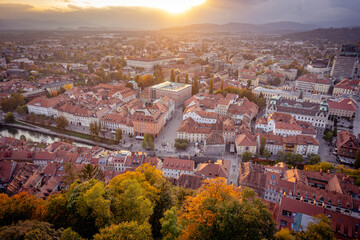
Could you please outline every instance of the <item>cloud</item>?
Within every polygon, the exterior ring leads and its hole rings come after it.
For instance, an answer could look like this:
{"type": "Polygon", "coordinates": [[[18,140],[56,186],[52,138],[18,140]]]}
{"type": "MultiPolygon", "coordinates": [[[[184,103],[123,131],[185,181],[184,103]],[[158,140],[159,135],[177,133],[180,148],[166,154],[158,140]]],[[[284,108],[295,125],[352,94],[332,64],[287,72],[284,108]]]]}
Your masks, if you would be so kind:
{"type": "Polygon", "coordinates": [[[71,27],[75,28],[86,25],[113,28],[159,29],[161,28],[196,23],[223,23],[234,22],[263,23],[280,21],[307,22],[315,23],[319,22],[340,21],[345,18],[350,18],[359,19],[358,14],[360,11],[360,0],[298,0],[294,1],[290,0],[208,0],[205,4],[195,7],[184,13],[176,15],[172,15],[162,10],[140,7],[126,7],[82,8],[74,4],[72,0],[54,0],[52,1],[64,2],[67,10],[61,9],[55,4],[56,8],[41,10],[36,8],[30,4],[20,4],[0,3],[0,8],[2,12],[0,19],[30,19],[38,21],[51,22],[58,27],[71,27]]]}

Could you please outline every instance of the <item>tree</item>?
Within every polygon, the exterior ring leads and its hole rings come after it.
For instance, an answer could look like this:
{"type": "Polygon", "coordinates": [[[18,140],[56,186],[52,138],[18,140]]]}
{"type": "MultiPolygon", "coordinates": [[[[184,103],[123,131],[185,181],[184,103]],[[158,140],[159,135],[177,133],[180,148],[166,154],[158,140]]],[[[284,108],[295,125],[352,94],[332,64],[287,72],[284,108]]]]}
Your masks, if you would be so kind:
{"type": "Polygon", "coordinates": [[[93,137],[96,137],[94,136],[98,137],[101,129],[101,127],[100,123],[96,122],[98,121],[92,121],[94,122],[90,122],[89,127],[90,132],[93,137]]]}
{"type": "Polygon", "coordinates": [[[247,89],[250,89],[251,85],[251,81],[250,78],[247,82],[247,89]]]}
{"type": "Polygon", "coordinates": [[[175,81],[180,82],[180,74],[177,75],[177,80],[175,81]]]}
{"type": "Polygon", "coordinates": [[[0,239],[24,240],[37,240],[60,239],[61,234],[62,230],[56,230],[52,228],[52,225],[46,222],[42,222],[26,220],[27,221],[20,221],[13,225],[7,226],[0,228],[0,239]]]}
{"type": "Polygon", "coordinates": [[[203,184],[198,193],[194,196],[189,196],[183,204],[178,217],[183,228],[180,239],[250,239],[259,240],[272,238],[274,234],[275,226],[272,216],[265,205],[262,200],[256,197],[254,191],[248,188],[239,189],[231,185],[227,185],[225,179],[221,178],[216,179],[204,180],[203,184]]]}
{"type": "Polygon", "coordinates": [[[314,222],[310,222],[307,227],[305,231],[301,231],[296,234],[296,239],[307,240],[312,240],[316,239],[323,240],[335,240],[335,236],[333,231],[332,228],[332,224],[331,220],[325,215],[321,214],[314,217],[313,218],[314,222]]]}
{"type": "Polygon", "coordinates": [[[152,239],[151,236],[151,228],[150,224],[146,223],[140,224],[135,221],[130,221],[132,222],[123,222],[117,225],[112,225],[108,227],[101,229],[100,228],[100,233],[99,233],[94,236],[94,240],[110,240],[114,239],[133,240],[148,240],[152,239]]]}
{"type": "Polygon", "coordinates": [[[62,232],[61,237],[61,239],[59,240],[80,240],[82,239],[80,235],[77,232],[73,231],[70,227],[66,229],[62,232]]]}
{"type": "Polygon", "coordinates": [[[19,105],[16,110],[17,113],[21,115],[24,115],[28,113],[28,110],[27,105],[23,105],[21,106],[19,105]]]}
{"type": "Polygon", "coordinates": [[[171,73],[170,80],[171,82],[175,82],[175,77],[176,79],[175,74],[175,73],[174,69],[171,69],[171,73]]]}
{"type": "Polygon", "coordinates": [[[6,98],[1,98],[0,101],[0,105],[3,111],[6,112],[10,112],[15,110],[19,106],[21,106],[25,104],[26,103],[25,99],[23,95],[19,93],[12,93],[10,97],[6,98]]]}
{"type": "Polygon", "coordinates": [[[121,141],[122,137],[122,130],[120,129],[116,129],[116,141],[119,143],[121,141]]]}
{"type": "Polygon", "coordinates": [[[90,164],[86,164],[82,170],[80,172],[78,176],[80,179],[84,181],[92,179],[102,180],[104,177],[103,173],[102,173],[98,167],[98,166],[90,164]]]}
{"type": "Polygon", "coordinates": [[[222,90],[224,90],[224,81],[225,80],[221,79],[221,83],[220,88],[222,90]]]}
{"type": "Polygon", "coordinates": [[[209,94],[213,94],[213,88],[214,82],[214,78],[211,78],[209,84],[209,94]]]}
{"type": "Polygon", "coordinates": [[[269,149],[265,149],[263,153],[263,156],[267,158],[268,160],[271,155],[269,151],[267,150],[269,149]]]}
{"type": "Polygon", "coordinates": [[[243,162],[247,162],[251,160],[252,160],[252,153],[248,151],[245,151],[242,155],[242,160],[243,162]]]}
{"type": "Polygon", "coordinates": [[[172,207],[172,208],[168,210],[164,213],[164,217],[160,220],[161,224],[161,233],[163,237],[164,240],[176,240],[180,236],[182,229],[178,219],[178,211],[176,207],[172,207]]]}
{"type": "Polygon", "coordinates": [[[66,91],[67,91],[71,89],[72,89],[72,84],[68,83],[64,85],[65,92],[66,91]]]}
{"type": "Polygon", "coordinates": [[[354,166],[357,170],[358,169],[360,168],[360,147],[359,147],[356,154],[354,166]]]}
{"type": "Polygon", "coordinates": [[[5,194],[1,193],[0,196],[0,226],[8,225],[13,224],[21,220],[39,220],[41,215],[43,211],[43,203],[42,199],[37,199],[33,196],[26,192],[22,192],[11,197],[5,194]]]}
{"type": "Polygon", "coordinates": [[[79,173],[78,172],[74,165],[70,162],[66,162],[68,163],[65,163],[64,168],[65,176],[64,174],[63,179],[64,183],[68,184],[69,185],[73,183],[77,178],[79,173]]]}
{"type": "Polygon", "coordinates": [[[196,75],[193,80],[192,87],[192,95],[196,95],[199,91],[199,85],[198,78],[196,75]]]}
{"type": "Polygon", "coordinates": [[[265,136],[261,136],[260,141],[260,146],[259,150],[261,156],[262,154],[263,156],[265,148],[266,144],[266,140],[267,141],[265,136]]]}
{"type": "Polygon", "coordinates": [[[185,84],[189,84],[189,76],[187,72],[185,75],[185,84]]]}
{"type": "Polygon", "coordinates": [[[311,165],[318,164],[320,161],[321,163],[321,159],[320,155],[314,154],[312,154],[309,159],[309,164],[313,164],[311,165]]]}
{"type": "Polygon", "coordinates": [[[333,136],[333,132],[332,131],[328,131],[323,137],[323,139],[327,141],[328,142],[332,142],[333,136]]]}
{"type": "Polygon", "coordinates": [[[287,228],[283,228],[274,235],[275,239],[276,240],[294,240],[294,236],[292,235],[291,234],[289,229],[287,228]]]}
{"type": "Polygon", "coordinates": [[[68,126],[68,121],[64,116],[60,116],[55,120],[56,122],[57,128],[64,129],[68,126]]]}
{"type": "Polygon", "coordinates": [[[337,128],[336,125],[333,131],[333,136],[336,137],[337,135],[337,128]]]}
{"type": "Polygon", "coordinates": [[[15,120],[14,116],[12,112],[7,112],[4,117],[4,121],[7,123],[13,123],[15,120]]]}

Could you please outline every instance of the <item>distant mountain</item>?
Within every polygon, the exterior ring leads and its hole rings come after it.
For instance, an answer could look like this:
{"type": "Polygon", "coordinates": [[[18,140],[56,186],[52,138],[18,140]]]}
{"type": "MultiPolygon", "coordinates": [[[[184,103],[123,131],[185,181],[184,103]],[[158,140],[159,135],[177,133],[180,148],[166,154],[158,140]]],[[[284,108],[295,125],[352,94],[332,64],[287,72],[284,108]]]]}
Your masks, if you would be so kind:
{"type": "Polygon", "coordinates": [[[295,32],[312,30],[317,28],[316,25],[291,22],[273,22],[275,23],[259,24],[235,23],[230,23],[219,25],[221,24],[211,24],[207,23],[203,24],[195,24],[184,26],[169,28],[161,29],[164,31],[178,31],[211,32],[295,32]]]}
{"type": "Polygon", "coordinates": [[[354,27],[350,28],[336,28],[318,29],[310,31],[294,33],[285,35],[282,37],[286,39],[297,40],[317,40],[321,39],[322,40],[326,39],[327,40],[337,42],[352,42],[359,41],[360,39],[360,27],[354,27]]]}
{"type": "Polygon", "coordinates": [[[0,30],[53,30],[61,28],[65,28],[73,29],[77,27],[85,26],[90,25],[86,22],[68,22],[50,21],[46,21],[30,19],[0,19],[0,30]]]}

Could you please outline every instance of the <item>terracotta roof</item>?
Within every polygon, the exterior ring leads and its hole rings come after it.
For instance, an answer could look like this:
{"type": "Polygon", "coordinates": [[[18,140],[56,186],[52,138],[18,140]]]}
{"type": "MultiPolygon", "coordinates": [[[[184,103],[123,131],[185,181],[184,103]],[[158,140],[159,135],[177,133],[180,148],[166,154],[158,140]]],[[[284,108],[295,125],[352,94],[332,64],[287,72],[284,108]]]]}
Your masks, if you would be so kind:
{"type": "Polygon", "coordinates": [[[181,174],[177,180],[176,181],[176,185],[179,186],[186,188],[195,189],[193,190],[200,188],[202,184],[201,182],[203,179],[201,176],[185,174],[181,174]]]}
{"type": "Polygon", "coordinates": [[[252,138],[243,133],[239,135],[238,135],[235,140],[236,144],[236,145],[241,146],[257,146],[257,145],[256,141],[252,138]]]}
{"type": "Polygon", "coordinates": [[[194,169],[194,161],[192,160],[188,160],[172,158],[165,158],[163,162],[163,164],[162,168],[166,169],[170,169],[188,171],[193,171],[194,169]]]}
{"type": "Polygon", "coordinates": [[[351,99],[344,99],[338,102],[328,101],[329,108],[332,109],[337,109],[351,111],[356,111],[357,109],[356,103],[351,99]]]}

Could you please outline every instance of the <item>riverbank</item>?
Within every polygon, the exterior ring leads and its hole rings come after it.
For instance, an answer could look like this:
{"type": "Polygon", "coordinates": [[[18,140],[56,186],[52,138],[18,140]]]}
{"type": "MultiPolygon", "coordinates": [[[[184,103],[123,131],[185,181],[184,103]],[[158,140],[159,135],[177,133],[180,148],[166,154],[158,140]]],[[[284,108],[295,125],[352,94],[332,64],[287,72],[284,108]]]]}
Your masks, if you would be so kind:
{"type": "Polygon", "coordinates": [[[109,150],[120,150],[124,149],[121,146],[117,145],[109,145],[105,143],[98,142],[91,140],[81,138],[53,131],[49,129],[43,128],[36,125],[31,124],[19,121],[20,122],[12,123],[3,123],[2,126],[4,127],[8,126],[9,127],[21,129],[33,132],[35,132],[47,135],[57,137],[63,139],[70,139],[73,141],[80,143],[86,144],[92,146],[99,146],[109,150]]]}

